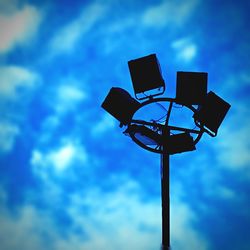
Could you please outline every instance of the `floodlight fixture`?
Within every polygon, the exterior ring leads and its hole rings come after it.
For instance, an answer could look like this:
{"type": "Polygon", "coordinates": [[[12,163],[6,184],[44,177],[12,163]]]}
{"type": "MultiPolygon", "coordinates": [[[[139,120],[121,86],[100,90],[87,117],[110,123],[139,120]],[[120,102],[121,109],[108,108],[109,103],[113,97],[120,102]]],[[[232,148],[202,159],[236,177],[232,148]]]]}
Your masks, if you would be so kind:
{"type": "Polygon", "coordinates": [[[185,132],[183,133],[182,133],[171,135],[167,138],[166,143],[167,143],[166,146],[168,153],[171,155],[179,153],[187,152],[188,151],[192,151],[196,149],[195,146],[195,144],[193,138],[189,133],[185,132]]]}
{"type": "Polygon", "coordinates": [[[213,92],[211,90],[207,95],[205,99],[203,104],[199,107],[198,111],[193,115],[193,117],[196,123],[202,125],[214,134],[214,137],[217,133],[218,129],[219,128],[227,113],[231,106],[230,104],[225,101],[220,97],[213,92]]]}
{"type": "Polygon", "coordinates": [[[193,105],[197,105],[202,103],[206,96],[207,92],[207,82],[208,74],[205,72],[189,72],[179,71],[177,72],[176,83],[176,102],[182,104],[193,105]]]}
{"type": "Polygon", "coordinates": [[[162,143],[162,135],[157,132],[145,126],[133,124],[127,128],[124,132],[124,134],[128,135],[133,137],[140,142],[146,145],[161,145],[162,143]]]}
{"type": "Polygon", "coordinates": [[[165,90],[165,84],[164,80],[162,76],[160,67],[156,54],[151,54],[146,56],[132,60],[128,61],[128,64],[131,78],[136,98],[140,100],[145,99],[147,99],[150,95],[151,97],[163,94],[165,90]]]}
{"type": "Polygon", "coordinates": [[[165,90],[165,83],[162,77],[159,63],[155,54],[151,54],[146,56],[132,60],[128,62],[129,69],[136,99],[140,100],[147,99],[143,102],[139,102],[133,98],[128,92],[123,89],[115,87],[111,88],[107,96],[101,106],[120,122],[120,126],[127,125],[126,129],[123,133],[130,136],[134,142],[143,148],[149,151],[161,154],[161,181],[162,215],[162,250],[170,249],[170,199],[169,195],[170,187],[170,155],[196,150],[195,146],[201,138],[204,132],[216,137],[218,129],[226,115],[231,105],[211,91],[207,94],[207,82],[208,74],[205,72],[196,72],[178,71],[176,79],[176,97],[172,98],[162,97],[154,98],[155,96],[163,94],[165,90]],[[191,129],[186,127],[173,126],[169,124],[171,112],[175,102],[190,109],[193,113],[194,122],[198,128],[191,129]],[[153,103],[159,104],[165,111],[165,115],[156,120],[151,119],[149,121],[137,118],[134,114],[144,107],[153,103]],[[160,102],[169,102],[168,108],[165,108],[160,102]],[[197,134],[195,141],[191,135],[197,134]],[[166,120],[163,123],[162,119],[166,120]]]}
{"type": "Polygon", "coordinates": [[[121,125],[126,125],[130,122],[135,111],[139,108],[140,104],[140,103],[133,98],[131,96],[128,92],[121,88],[113,87],[112,87],[109,92],[101,106],[109,113],[118,120],[120,121],[121,125]]]}

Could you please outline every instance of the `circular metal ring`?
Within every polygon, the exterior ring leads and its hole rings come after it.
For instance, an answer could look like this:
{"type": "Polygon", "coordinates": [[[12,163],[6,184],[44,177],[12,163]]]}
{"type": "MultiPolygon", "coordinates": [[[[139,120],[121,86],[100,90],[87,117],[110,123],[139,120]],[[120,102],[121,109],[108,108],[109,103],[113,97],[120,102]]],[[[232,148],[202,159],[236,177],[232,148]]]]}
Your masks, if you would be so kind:
{"type": "MultiPolygon", "coordinates": [[[[134,142],[141,147],[151,152],[158,153],[163,153],[163,149],[162,145],[158,145],[155,147],[151,147],[143,143],[143,142],[136,138],[135,133],[130,132],[130,127],[133,125],[139,125],[137,124],[144,126],[156,127],[160,130],[167,126],[167,128],[170,132],[172,130],[193,133],[197,134],[197,136],[193,142],[195,146],[198,143],[202,136],[205,131],[204,126],[201,124],[198,125],[199,130],[190,129],[181,127],[177,127],[168,125],[168,119],[164,125],[159,123],[154,123],[141,120],[138,120],[132,119],[130,123],[128,124],[128,128],[127,130],[129,135],[134,142]]],[[[171,106],[168,110],[168,114],[166,115],[170,115],[171,110],[173,102],[174,104],[177,101],[173,98],[159,97],[161,98],[151,98],[141,103],[140,104],[138,108],[134,113],[133,118],[136,113],[139,110],[147,105],[154,103],[161,102],[169,102],[171,106]]],[[[194,114],[198,111],[191,105],[189,105],[181,104],[191,110],[194,114]]]]}

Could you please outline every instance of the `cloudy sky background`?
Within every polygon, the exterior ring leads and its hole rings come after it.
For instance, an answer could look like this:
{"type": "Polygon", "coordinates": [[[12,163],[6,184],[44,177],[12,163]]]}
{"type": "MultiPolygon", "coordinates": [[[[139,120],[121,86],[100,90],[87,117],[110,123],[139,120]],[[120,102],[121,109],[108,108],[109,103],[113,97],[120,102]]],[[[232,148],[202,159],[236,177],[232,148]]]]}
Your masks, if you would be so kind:
{"type": "Polygon", "coordinates": [[[171,156],[171,244],[173,250],[250,250],[249,228],[250,224],[250,146],[249,133],[250,119],[249,104],[250,86],[249,55],[250,49],[249,16],[250,2],[243,1],[202,1],[198,0],[178,1],[136,1],[128,0],[78,1],[0,0],[0,238],[1,250],[86,250],[152,250],[161,248],[160,156],[139,148],[129,138],[124,136],[117,121],[99,107],[112,86],[122,87],[133,93],[127,62],[132,59],[153,53],[157,54],[166,83],[165,96],[175,97],[176,70],[208,72],[208,88],[229,102],[232,106],[216,138],[204,135],[195,151],[171,156]]]}

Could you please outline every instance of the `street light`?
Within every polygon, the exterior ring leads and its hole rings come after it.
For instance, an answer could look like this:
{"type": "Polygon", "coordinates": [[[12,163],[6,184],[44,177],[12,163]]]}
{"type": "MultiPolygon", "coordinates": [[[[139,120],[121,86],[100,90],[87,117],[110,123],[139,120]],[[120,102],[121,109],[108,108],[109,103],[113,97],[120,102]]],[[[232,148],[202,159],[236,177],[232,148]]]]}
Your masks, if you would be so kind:
{"type": "Polygon", "coordinates": [[[178,71],[177,74],[176,97],[176,101],[181,104],[186,104],[190,105],[197,104],[201,104],[206,96],[207,92],[207,73],[203,72],[188,72],[178,71]]]}
{"type": "Polygon", "coordinates": [[[120,121],[121,125],[127,125],[130,121],[131,120],[134,113],[136,111],[140,105],[140,103],[130,96],[130,94],[122,88],[112,87],[107,96],[102,104],[102,107],[119,121],[120,121]]]}
{"type": "Polygon", "coordinates": [[[124,134],[135,137],[137,140],[146,145],[162,145],[162,136],[158,133],[157,132],[152,130],[145,126],[141,125],[136,125],[134,124],[128,127],[124,132],[124,134]]]}
{"type": "Polygon", "coordinates": [[[154,96],[163,94],[165,90],[165,83],[162,77],[161,72],[160,66],[157,59],[156,54],[152,54],[147,56],[128,61],[129,70],[136,98],[140,100],[149,98],[147,97],[149,96],[154,96]]]}
{"type": "Polygon", "coordinates": [[[220,97],[214,93],[215,92],[210,91],[205,98],[203,103],[199,108],[197,112],[195,113],[193,117],[194,117],[195,121],[198,126],[203,125],[207,128],[212,132],[214,136],[217,134],[218,129],[225,117],[231,105],[225,101],[220,97]]]}
{"type": "Polygon", "coordinates": [[[203,133],[207,133],[211,136],[216,136],[218,130],[231,105],[211,91],[207,94],[207,73],[203,72],[185,72],[181,71],[177,72],[177,79],[176,98],[155,97],[164,93],[165,89],[165,83],[162,77],[159,64],[155,54],[146,56],[129,61],[128,64],[135,95],[138,100],[144,100],[143,102],[139,102],[132,98],[128,92],[120,88],[112,88],[102,104],[102,107],[113,116],[120,121],[120,125],[126,125],[127,127],[123,133],[130,136],[134,142],[146,150],[161,154],[161,187],[162,209],[162,250],[170,250],[170,209],[169,186],[169,159],[170,155],[196,150],[195,146],[201,138],[203,133]],[[191,110],[193,114],[194,123],[198,129],[191,129],[184,127],[172,126],[169,121],[174,104],[180,104],[191,110]],[[134,119],[136,112],[145,106],[156,103],[161,106],[160,102],[169,102],[168,108],[164,117],[165,121],[161,122],[162,118],[155,120],[151,119],[149,121],[134,119]],[[191,134],[196,136],[195,140],[191,134]]]}
{"type": "Polygon", "coordinates": [[[166,143],[168,152],[170,155],[180,153],[196,150],[193,138],[189,133],[185,132],[184,133],[174,134],[175,135],[170,135],[166,143]]]}

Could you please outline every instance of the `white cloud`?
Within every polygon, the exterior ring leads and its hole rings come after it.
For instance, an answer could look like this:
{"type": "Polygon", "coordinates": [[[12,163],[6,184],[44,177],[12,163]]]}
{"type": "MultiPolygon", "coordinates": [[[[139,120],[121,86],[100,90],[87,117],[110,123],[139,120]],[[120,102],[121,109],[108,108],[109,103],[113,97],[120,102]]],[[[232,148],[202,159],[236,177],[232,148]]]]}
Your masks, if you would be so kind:
{"type": "Polygon", "coordinates": [[[38,28],[41,21],[41,15],[35,7],[26,5],[23,9],[13,12],[6,14],[0,14],[0,53],[4,53],[8,52],[18,44],[27,44],[37,31],[38,28]]]}
{"type": "MultiPolygon", "coordinates": [[[[58,129],[65,121],[64,119],[67,114],[73,117],[76,123],[80,122],[79,121],[77,116],[81,116],[79,119],[83,119],[81,117],[87,112],[79,113],[80,104],[81,106],[88,97],[87,92],[82,88],[82,83],[70,77],[66,77],[66,79],[62,80],[57,84],[48,89],[48,91],[44,94],[43,99],[46,106],[50,107],[51,111],[49,115],[41,122],[41,131],[39,135],[38,141],[43,145],[47,145],[54,142],[54,136],[58,129]]],[[[73,135],[76,128],[75,123],[71,123],[72,131],[73,135]]],[[[56,139],[60,142],[61,137],[56,139]]],[[[78,135],[73,136],[75,139],[78,135]]]]}
{"type": "Polygon", "coordinates": [[[76,101],[76,102],[80,101],[86,97],[85,93],[84,92],[80,90],[75,87],[64,85],[66,86],[62,86],[59,88],[58,95],[59,99],[64,100],[62,101],[72,102],[76,101]]]}
{"type": "Polygon", "coordinates": [[[20,133],[19,123],[25,115],[23,108],[27,103],[31,96],[30,95],[37,85],[39,79],[37,74],[24,68],[16,66],[2,66],[0,69],[0,107],[1,111],[0,124],[0,151],[5,153],[11,150],[14,144],[16,136],[20,133]],[[15,108],[18,107],[18,109],[15,108]]]}
{"type": "MultiPolygon", "coordinates": [[[[188,202],[184,202],[181,198],[186,196],[187,192],[185,187],[183,181],[174,180],[171,185],[170,200],[170,207],[171,241],[171,245],[172,249],[180,250],[184,250],[195,249],[205,250],[209,249],[209,244],[203,235],[202,232],[197,230],[194,226],[195,223],[199,223],[199,214],[197,214],[193,211],[188,202]]],[[[188,178],[192,175],[192,171],[189,170],[184,173],[183,179],[188,178]]],[[[196,164],[193,165],[197,166],[196,164]]]]}
{"type": "Polygon", "coordinates": [[[17,125],[11,123],[6,121],[1,121],[0,119],[0,152],[7,152],[11,150],[15,141],[16,136],[20,134],[20,130],[17,125]]]}
{"type": "Polygon", "coordinates": [[[173,41],[171,45],[172,47],[176,52],[176,56],[177,60],[184,61],[184,62],[188,62],[192,60],[196,55],[197,50],[197,46],[190,40],[192,39],[187,38],[184,38],[180,39],[173,41]]]}
{"type": "Polygon", "coordinates": [[[33,249],[40,250],[45,249],[46,236],[52,238],[54,238],[55,233],[53,231],[54,225],[51,219],[48,214],[39,211],[31,205],[25,205],[18,209],[18,213],[13,215],[13,214],[9,212],[5,204],[1,204],[0,209],[0,233],[1,249],[8,250],[16,250],[20,249],[33,250],[33,249]],[[11,240],[9,239],[11,235],[11,240]]]}
{"type": "Polygon", "coordinates": [[[91,129],[91,133],[93,137],[97,137],[101,135],[107,131],[115,127],[116,123],[115,119],[109,114],[104,114],[102,118],[101,118],[99,122],[94,125],[92,131],[91,129]]]}
{"type": "Polygon", "coordinates": [[[54,116],[58,116],[57,117],[58,122],[61,114],[62,115],[68,112],[75,111],[79,104],[86,100],[88,97],[86,89],[86,87],[84,84],[73,77],[69,76],[70,77],[65,77],[64,79],[60,79],[56,85],[51,87],[45,95],[46,98],[45,101],[55,112],[54,116]]]}
{"type": "Polygon", "coordinates": [[[0,68],[0,96],[2,99],[15,100],[19,98],[22,93],[35,87],[35,83],[37,83],[38,79],[38,75],[33,72],[21,67],[17,66],[3,66],[1,67],[0,68]]]}
{"type": "Polygon", "coordinates": [[[98,20],[102,17],[105,10],[106,9],[104,5],[97,3],[92,3],[84,9],[83,10],[79,17],[58,31],[51,41],[50,44],[51,52],[53,56],[53,54],[62,53],[69,53],[73,51],[76,45],[80,38],[81,38],[95,25],[98,20]]]}
{"type": "MultiPolygon", "coordinates": [[[[218,188],[219,189],[214,191],[214,195],[218,194],[216,195],[219,197],[221,197],[226,200],[232,200],[236,201],[239,196],[236,191],[231,188],[224,186],[224,187],[222,186],[218,188]]],[[[216,187],[215,188],[216,190],[216,187]]]]}
{"type": "Polygon", "coordinates": [[[10,1],[0,1],[0,13],[10,13],[16,10],[16,5],[17,7],[18,0],[14,0],[10,1]]]}
{"type": "Polygon", "coordinates": [[[243,125],[245,126],[240,126],[236,129],[230,129],[231,126],[225,127],[224,125],[223,131],[221,128],[220,135],[220,140],[217,142],[216,147],[219,153],[218,158],[220,161],[222,166],[236,171],[243,170],[250,178],[250,172],[249,168],[250,164],[250,143],[249,138],[245,135],[249,135],[249,131],[250,121],[249,121],[243,125]]]}
{"type": "MultiPolygon", "coordinates": [[[[124,250],[128,249],[135,250],[148,250],[160,248],[161,240],[161,224],[160,201],[155,201],[143,202],[140,198],[140,189],[137,183],[130,181],[123,183],[121,181],[116,190],[106,193],[104,193],[97,189],[89,190],[89,191],[83,200],[79,193],[72,197],[72,206],[68,209],[74,220],[75,225],[81,225],[87,236],[87,240],[82,243],[82,249],[98,249],[102,250],[109,249],[119,249],[124,250]],[[82,214],[82,208],[87,206],[91,212],[88,218],[82,214]]],[[[69,245],[66,249],[70,249],[69,245]]]]}
{"type": "Polygon", "coordinates": [[[72,160],[75,156],[76,152],[75,152],[76,150],[74,146],[70,144],[66,145],[56,151],[51,153],[48,155],[49,161],[51,161],[57,170],[61,171],[68,167],[72,161],[72,160]]]}
{"type": "MultiPolygon", "coordinates": [[[[149,200],[145,201],[141,197],[144,191],[140,185],[135,181],[123,176],[117,176],[113,180],[118,186],[111,191],[103,191],[97,186],[88,186],[87,189],[80,189],[73,193],[67,193],[71,199],[60,208],[72,219],[72,224],[68,225],[66,236],[59,233],[60,225],[55,225],[55,217],[50,215],[55,211],[55,204],[58,198],[65,195],[58,183],[44,179],[44,192],[39,192],[40,198],[48,204],[44,210],[40,210],[31,204],[24,204],[16,210],[17,214],[13,215],[8,212],[4,200],[6,195],[1,195],[0,232],[1,246],[8,250],[16,250],[21,249],[31,250],[35,249],[39,250],[44,249],[45,245],[48,250],[56,249],[71,250],[89,249],[112,250],[116,249],[125,250],[129,249],[134,250],[151,250],[160,249],[161,241],[161,204],[160,199],[149,200]],[[12,242],[9,241],[9,235],[13,235],[12,242]],[[50,239],[48,244],[44,237],[50,239]],[[26,241],[27,237],[30,241],[26,241]]],[[[199,249],[203,250],[207,249],[206,243],[199,232],[192,228],[192,224],[197,219],[195,215],[186,204],[176,198],[171,205],[171,244],[173,249],[180,250],[199,249]]]]}
{"type": "MultiPolygon", "coordinates": [[[[48,202],[51,206],[41,211],[31,204],[26,204],[16,209],[17,213],[12,215],[7,209],[4,201],[1,202],[0,211],[0,233],[1,247],[6,250],[17,250],[22,249],[31,250],[35,249],[40,250],[45,248],[45,243],[48,250],[57,249],[67,250],[94,249],[104,250],[108,249],[113,250],[118,249],[125,250],[129,249],[134,250],[151,250],[160,248],[160,214],[158,202],[142,202],[135,192],[137,192],[137,184],[131,183],[122,183],[117,190],[110,193],[103,193],[96,189],[91,189],[85,194],[78,193],[72,197],[71,201],[63,208],[73,221],[73,224],[68,226],[66,237],[59,233],[60,230],[55,223],[54,218],[51,214],[53,211],[55,200],[48,202]],[[9,235],[12,235],[12,241],[9,240],[9,235]],[[86,205],[89,212],[85,213],[86,205]]],[[[46,190],[46,198],[50,200],[50,194],[54,190],[46,190]]]]}
{"type": "Polygon", "coordinates": [[[60,113],[64,113],[71,110],[75,110],[74,109],[79,103],[87,98],[87,97],[86,93],[77,86],[73,86],[71,83],[67,83],[60,86],[56,89],[56,92],[55,99],[52,104],[57,112],[60,113]]]}
{"type": "Polygon", "coordinates": [[[208,249],[208,245],[207,241],[203,238],[201,234],[193,228],[192,227],[192,223],[194,223],[197,219],[196,215],[192,212],[188,205],[184,203],[177,200],[174,200],[171,205],[171,229],[173,233],[171,236],[171,246],[173,249],[180,250],[186,250],[195,249],[204,250],[208,249]]]}
{"type": "Polygon", "coordinates": [[[63,143],[58,147],[54,149],[49,150],[48,152],[44,153],[37,149],[33,150],[32,154],[31,163],[34,168],[35,166],[35,169],[36,173],[42,176],[46,175],[47,174],[43,172],[47,172],[49,170],[55,171],[56,173],[60,173],[69,168],[72,164],[77,163],[86,164],[88,160],[88,156],[85,148],[77,143],[67,141],[63,143]]]}
{"type": "MultiPolygon", "coordinates": [[[[238,70],[235,72],[231,72],[227,74],[228,75],[224,77],[224,84],[219,88],[224,92],[222,93],[227,93],[228,97],[229,96],[233,93],[240,91],[238,90],[243,90],[242,92],[245,90],[243,89],[249,87],[250,83],[250,74],[248,70],[243,68],[242,70],[238,70]]],[[[244,109],[244,107],[238,107],[240,103],[236,103],[237,107],[237,109],[244,109]]],[[[243,110],[238,110],[241,113],[245,111],[243,110]]],[[[234,96],[234,98],[235,100],[236,96],[234,96]]],[[[249,93],[245,93],[246,95],[249,93]]],[[[233,101],[235,101],[234,100],[230,100],[233,101]]],[[[234,105],[235,107],[235,102],[234,105]]]]}
{"type": "Polygon", "coordinates": [[[177,26],[182,25],[189,18],[197,4],[198,0],[192,0],[188,1],[163,1],[158,5],[151,7],[147,10],[145,12],[142,17],[142,21],[144,25],[154,27],[163,27],[166,25],[173,25],[177,26]]]}
{"type": "Polygon", "coordinates": [[[250,125],[250,118],[249,106],[245,101],[239,98],[230,102],[232,105],[223,123],[218,132],[218,138],[214,144],[214,149],[218,152],[216,155],[219,162],[222,167],[242,174],[242,170],[244,172],[244,176],[250,177],[250,141],[248,137],[250,125]]]}

